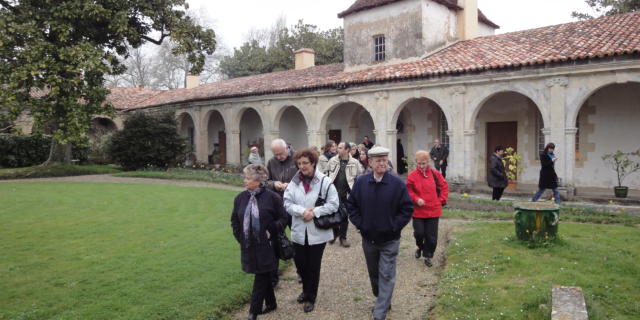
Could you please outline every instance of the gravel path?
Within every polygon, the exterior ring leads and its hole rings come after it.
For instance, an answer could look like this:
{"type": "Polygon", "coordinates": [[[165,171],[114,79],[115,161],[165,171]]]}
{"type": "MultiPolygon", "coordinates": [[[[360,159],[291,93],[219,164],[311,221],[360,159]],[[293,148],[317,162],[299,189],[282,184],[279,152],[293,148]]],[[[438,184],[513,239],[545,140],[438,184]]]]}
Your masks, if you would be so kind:
{"type": "Polygon", "coordinates": [[[170,185],[186,187],[203,187],[221,189],[236,191],[241,191],[245,189],[234,186],[205,182],[181,180],[158,179],[146,178],[117,177],[106,174],[104,175],[89,175],[65,177],[45,178],[24,179],[4,180],[0,180],[0,182],[41,182],[45,181],[66,182],[86,182],[109,183],[122,183],[145,184],[151,184],[170,185]]]}
{"type": "MultiPolygon", "coordinates": [[[[264,320],[294,319],[321,319],[325,320],[340,319],[371,319],[371,308],[376,301],[371,291],[361,245],[361,237],[351,224],[349,231],[350,248],[339,247],[338,243],[326,247],[323,258],[320,285],[314,311],[306,315],[302,310],[302,305],[294,301],[302,289],[302,285],[297,283],[294,264],[285,271],[276,290],[278,309],[271,313],[257,317],[264,320]]],[[[437,272],[445,266],[444,251],[455,227],[464,222],[452,220],[440,220],[438,247],[435,256],[433,268],[427,268],[421,259],[417,260],[414,256],[415,248],[411,223],[403,230],[399,256],[397,262],[397,279],[392,302],[392,309],[387,318],[391,320],[406,319],[425,319],[434,301],[438,281],[437,272]]],[[[233,319],[246,319],[249,308],[248,304],[233,316],[233,319]]]]}

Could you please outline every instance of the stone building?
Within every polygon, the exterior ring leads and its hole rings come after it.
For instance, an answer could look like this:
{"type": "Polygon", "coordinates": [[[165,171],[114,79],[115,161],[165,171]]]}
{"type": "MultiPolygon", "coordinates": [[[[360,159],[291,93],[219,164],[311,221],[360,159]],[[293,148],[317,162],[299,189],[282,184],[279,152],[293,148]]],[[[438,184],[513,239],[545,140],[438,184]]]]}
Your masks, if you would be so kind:
{"type": "MultiPolygon", "coordinates": [[[[435,138],[443,140],[450,148],[448,181],[466,185],[485,184],[488,156],[496,145],[513,146],[523,157],[525,169],[517,179],[522,185],[537,184],[539,165],[537,156],[547,142],[556,142],[559,159],[555,168],[567,188],[612,187],[616,182],[614,172],[605,167],[601,156],[616,150],[631,151],[640,149],[640,12],[503,34],[493,35],[497,26],[477,9],[477,0],[358,0],[338,16],[344,19],[344,64],[314,66],[314,50],[303,49],[296,52],[294,70],[234,79],[169,91],[121,88],[112,88],[111,100],[120,112],[115,124],[121,127],[121,118],[133,111],[174,110],[180,125],[180,133],[193,144],[197,161],[239,164],[244,161],[249,146],[282,137],[298,149],[309,145],[322,146],[328,138],[360,142],[366,134],[379,144],[396,150],[396,140],[400,138],[408,155],[419,149],[428,149],[435,138]]],[[[631,188],[640,189],[640,174],[625,181],[631,188]]],[[[263,149],[267,159],[271,152],[263,149]]]]}

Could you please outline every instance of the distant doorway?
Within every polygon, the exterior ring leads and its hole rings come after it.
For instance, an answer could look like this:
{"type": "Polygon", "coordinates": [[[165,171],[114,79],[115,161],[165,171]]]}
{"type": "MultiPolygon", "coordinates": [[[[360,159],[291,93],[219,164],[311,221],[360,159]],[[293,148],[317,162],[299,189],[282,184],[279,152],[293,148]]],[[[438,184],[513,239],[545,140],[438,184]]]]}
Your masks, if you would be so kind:
{"type": "Polygon", "coordinates": [[[496,146],[503,146],[505,149],[510,147],[517,151],[517,122],[487,122],[487,158],[487,174],[490,167],[489,163],[492,153],[494,153],[496,146]]]}
{"type": "Polygon", "coordinates": [[[341,142],[342,141],[341,138],[342,137],[341,130],[329,130],[328,136],[329,134],[329,139],[334,141],[337,144],[341,142]]]}

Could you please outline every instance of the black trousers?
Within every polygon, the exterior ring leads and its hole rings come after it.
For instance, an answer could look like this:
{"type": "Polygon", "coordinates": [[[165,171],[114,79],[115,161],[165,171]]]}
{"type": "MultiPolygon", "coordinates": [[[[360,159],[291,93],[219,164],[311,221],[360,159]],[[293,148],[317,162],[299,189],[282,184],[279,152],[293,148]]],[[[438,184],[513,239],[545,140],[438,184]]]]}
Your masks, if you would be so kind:
{"type": "Polygon", "coordinates": [[[494,200],[499,201],[503,194],[505,188],[500,188],[494,187],[493,189],[492,200],[494,200]]]}
{"type": "Polygon", "coordinates": [[[435,166],[436,169],[441,172],[442,176],[446,178],[446,172],[447,164],[439,165],[439,163],[436,163],[435,166]]]}
{"type": "Polygon", "coordinates": [[[349,222],[348,218],[345,218],[338,227],[337,227],[333,229],[334,237],[335,238],[339,238],[343,239],[343,240],[347,238],[347,234],[349,223],[349,222]]]}
{"type": "Polygon", "coordinates": [[[414,238],[415,238],[417,247],[422,250],[422,253],[425,258],[432,258],[436,249],[437,245],[438,233],[438,226],[439,218],[417,218],[413,217],[414,238]]]}
{"type": "Polygon", "coordinates": [[[305,245],[294,243],[295,252],[294,261],[297,269],[302,279],[303,291],[305,297],[304,301],[314,303],[316,299],[319,284],[322,258],[326,243],[315,245],[309,245],[305,236],[305,245]]]}
{"type": "Polygon", "coordinates": [[[267,306],[276,306],[276,300],[271,280],[271,272],[266,272],[268,273],[255,274],[251,299],[250,309],[250,313],[255,314],[259,314],[263,309],[263,302],[265,302],[267,306]]]}

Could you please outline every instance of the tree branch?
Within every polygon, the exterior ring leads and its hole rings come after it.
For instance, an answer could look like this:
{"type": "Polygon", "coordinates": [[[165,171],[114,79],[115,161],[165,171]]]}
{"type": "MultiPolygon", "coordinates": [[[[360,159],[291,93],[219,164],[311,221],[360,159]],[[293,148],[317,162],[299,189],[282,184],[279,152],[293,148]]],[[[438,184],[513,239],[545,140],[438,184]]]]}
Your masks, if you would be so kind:
{"type": "Polygon", "coordinates": [[[0,132],[4,132],[4,131],[12,128],[13,127],[14,127],[13,123],[12,125],[10,125],[4,128],[0,128],[0,132]]]}
{"type": "MultiPolygon", "coordinates": [[[[155,44],[157,45],[161,45],[163,41],[166,37],[170,35],[171,34],[166,34],[162,33],[160,39],[156,40],[144,35],[141,36],[141,38],[145,40],[155,44]]],[[[3,0],[0,0],[1,1],[3,0]]]]}
{"type": "Polygon", "coordinates": [[[0,5],[7,8],[8,9],[14,12],[14,13],[17,12],[16,8],[15,8],[9,4],[10,3],[4,0],[0,0],[0,5]]]}

